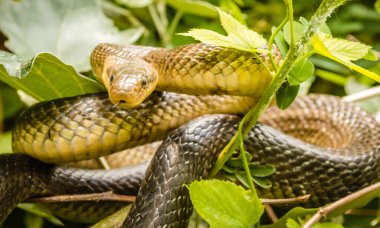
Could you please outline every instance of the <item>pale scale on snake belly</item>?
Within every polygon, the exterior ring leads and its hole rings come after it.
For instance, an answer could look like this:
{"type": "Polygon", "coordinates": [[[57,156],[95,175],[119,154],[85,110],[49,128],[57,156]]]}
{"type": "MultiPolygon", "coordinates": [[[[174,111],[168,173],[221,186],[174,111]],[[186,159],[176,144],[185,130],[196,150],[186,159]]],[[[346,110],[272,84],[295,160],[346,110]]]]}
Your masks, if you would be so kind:
{"type": "MultiPolygon", "coordinates": [[[[87,95],[37,104],[24,112],[19,119],[13,135],[15,151],[25,153],[48,162],[73,161],[94,157],[93,153],[95,148],[102,148],[95,154],[102,155],[139,144],[166,138],[154,156],[143,181],[135,204],[125,222],[123,227],[152,227],[165,226],[182,227],[186,225],[192,209],[185,184],[198,179],[206,177],[217,155],[235,133],[239,118],[231,115],[212,115],[198,118],[183,126],[178,127],[191,119],[190,114],[195,113],[199,116],[209,113],[227,113],[231,110],[236,114],[243,113],[255,103],[255,99],[245,97],[193,96],[168,93],[154,93],[135,109],[124,110],[112,104],[104,94],[87,95]],[[171,130],[176,128],[173,132],[166,136],[171,130]],[[235,99],[243,100],[238,103],[235,99]]],[[[308,97],[300,97],[287,111],[270,110],[262,116],[262,123],[272,125],[274,128],[261,124],[256,125],[245,141],[246,149],[253,154],[253,161],[259,164],[275,164],[277,171],[270,178],[273,184],[271,190],[258,189],[262,197],[276,197],[283,198],[311,194],[311,200],[303,206],[319,206],[344,196],[379,180],[380,127],[371,116],[354,105],[326,95],[315,95],[308,97]]],[[[90,171],[44,164],[26,156],[13,154],[1,157],[0,184],[0,223],[4,220],[17,203],[31,197],[61,194],[100,192],[111,190],[121,194],[132,194],[137,192],[144,172],[143,166],[105,171],[90,171]]],[[[178,53],[177,58],[189,58],[178,53]]],[[[190,64],[190,70],[198,67],[190,64]]],[[[183,63],[177,59],[174,64],[183,63]]],[[[188,50],[184,47],[176,50],[188,50]]],[[[164,69],[173,69],[165,65],[164,69]]]]}

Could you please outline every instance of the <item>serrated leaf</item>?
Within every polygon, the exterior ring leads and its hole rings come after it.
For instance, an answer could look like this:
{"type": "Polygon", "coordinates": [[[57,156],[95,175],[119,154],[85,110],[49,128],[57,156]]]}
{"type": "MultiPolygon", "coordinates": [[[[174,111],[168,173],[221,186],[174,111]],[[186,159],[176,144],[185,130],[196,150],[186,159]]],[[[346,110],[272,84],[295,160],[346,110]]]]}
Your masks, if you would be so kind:
{"type": "Polygon", "coordinates": [[[16,89],[21,90],[40,101],[57,99],[58,98],[74,96],[82,94],[104,91],[104,87],[97,82],[81,75],[77,73],[73,67],[65,64],[56,57],[48,53],[37,54],[32,60],[26,61],[23,59],[18,58],[14,55],[9,53],[0,51],[0,80],[6,83],[16,89]]]}
{"type": "Polygon", "coordinates": [[[272,165],[266,164],[268,165],[259,165],[261,166],[252,165],[248,166],[250,167],[251,175],[258,177],[266,177],[272,175],[276,170],[274,166],[272,165]]]}
{"type": "Polygon", "coordinates": [[[306,58],[304,57],[299,60],[298,60],[289,73],[287,78],[290,85],[298,85],[305,81],[306,80],[314,74],[314,68],[315,70],[313,63],[306,58]]]}
{"type": "Polygon", "coordinates": [[[354,61],[362,58],[368,53],[371,48],[371,47],[361,43],[346,40],[337,38],[333,38],[327,35],[319,35],[318,37],[324,45],[327,50],[334,56],[345,61],[354,61]]]}
{"type": "Polygon", "coordinates": [[[205,1],[193,0],[166,0],[167,4],[178,10],[182,11],[184,13],[192,14],[204,17],[215,18],[219,15],[218,14],[215,6],[205,1]]]}
{"type": "Polygon", "coordinates": [[[289,228],[301,228],[301,226],[294,220],[290,218],[289,218],[286,223],[286,227],[289,228]]]}
{"type": "MultiPolygon", "coordinates": [[[[365,56],[368,52],[369,48],[365,48],[365,51],[356,50],[358,47],[353,46],[351,51],[347,50],[347,52],[350,57],[343,57],[344,49],[348,49],[350,45],[346,45],[345,47],[336,47],[336,42],[330,41],[325,44],[326,36],[319,35],[312,37],[312,43],[315,52],[326,57],[331,59],[348,67],[353,70],[358,72],[380,83],[380,76],[373,72],[367,70],[351,62],[350,58],[357,57],[361,56],[360,58],[365,56]],[[336,48],[337,50],[333,49],[336,48]]],[[[327,38],[327,40],[332,39],[336,39],[334,38],[327,38]]],[[[369,46],[363,45],[367,47],[369,46]]]]}
{"type": "Polygon", "coordinates": [[[204,29],[192,29],[186,33],[179,33],[179,35],[188,36],[192,37],[197,40],[198,40],[203,43],[215,45],[217,46],[228,47],[232,48],[234,46],[230,42],[229,38],[218,33],[210,30],[204,29]]]}
{"type": "Polygon", "coordinates": [[[292,104],[298,93],[299,89],[299,85],[295,85],[293,86],[288,83],[283,83],[283,84],[280,88],[276,93],[276,101],[277,107],[278,107],[283,110],[287,108],[292,104]]]}
{"type": "Polygon", "coordinates": [[[313,208],[307,209],[300,207],[295,207],[289,211],[277,221],[273,224],[267,225],[261,225],[260,228],[281,228],[286,227],[287,221],[290,219],[297,219],[297,218],[305,216],[305,215],[312,214],[316,213],[318,209],[313,208]]]}
{"type": "Polygon", "coordinates": [[[255,32],[249,29],[244,25],[227,13],[223,11],[218,9],[219,14],[221,23],[223,27],[227,32],[227,36],[222,35],[212,31],[203,29],[193,29],[186,33],[182,33],[179,35],[190,36],[202,42],[218,46],[226,47],[249,52],[265,52],[266,40],[262,36],[255,32]]]}
{"type": "Polygon", "coordinates": [[[121,32],[114,26],[112,21],[105,16],[97,1],[81,0],[56,0],[10,1],[0,1],[0,29],[5,36],[9,39],[5,44],[12,52],[30,58],[41,52],[48,52],[53,54],[60,58],[63,62],[74,66],[77,70],[82,71],[90,70],[89,58],[92,50],[98,43],[107,42],[125,44],[133,42],[139,38],[143,32],[143,28],[129,29],[121,32]]]}
{"type": "Polygon", "coordinates": [[[378,61],[378,59],[375,53],[371,50],[367,51],[369,52],[362,58],[370,61],[378,61]]]}
{"type": "Polygon", "coordinates": [[[222,228],[227,227],[250,227],[259,221],[260,218],[264,211],[264,209],[258,197],[253,195],[250,191],[245,190],[241,187],[231,182],[216,180],[208,180],[206,181],[196,181],[190,184],[189,189],[190,197],[196,211],[210,224],[210,227],[218,227],[222,228]]]}

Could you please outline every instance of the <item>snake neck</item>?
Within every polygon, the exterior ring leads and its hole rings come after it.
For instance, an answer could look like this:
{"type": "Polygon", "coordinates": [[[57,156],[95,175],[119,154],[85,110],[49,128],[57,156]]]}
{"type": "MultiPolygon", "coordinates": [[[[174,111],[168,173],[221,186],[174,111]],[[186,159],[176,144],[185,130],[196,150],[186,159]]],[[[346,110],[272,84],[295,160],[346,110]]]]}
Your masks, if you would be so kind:
{"type": "MultiPolygon", "coordinates": [[[[256,57],[251,53],[228,48],[204,44],[192,44],[172,49],[160,50],[155,50],[146,55],[144,59],[152,64],[157,70],[160,75],[156,90],[167,91],[197,95],[216,94],[222,94],[243,96],[260,97],[271,81],[272,77],[256,57]]],[[[275,51],[274,55],[277,62],[280,62],[281,57],[278,51],[275,51]]],[[[260,56],[269,67],[269,58],[263,55],[260,56]]]]}

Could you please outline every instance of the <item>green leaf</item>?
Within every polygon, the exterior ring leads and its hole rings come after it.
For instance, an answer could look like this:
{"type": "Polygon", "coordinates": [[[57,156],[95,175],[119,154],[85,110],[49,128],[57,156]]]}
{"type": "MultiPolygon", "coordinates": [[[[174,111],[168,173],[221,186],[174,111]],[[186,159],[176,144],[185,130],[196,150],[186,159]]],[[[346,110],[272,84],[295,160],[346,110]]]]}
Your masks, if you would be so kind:
{"type": "Polygon", "coordinates": [[[360,43],[337,38],[332,38],[331,36],[319,34],[321,35],[315,37],[318,37],[328,51],[334,56],[344,61],[354,61],[363,58],[368,53],[371,48],[370,46],[360,43]]]}
{"type": "Polygon", "coordinates": [[[90,227],[92,228],[101,228],[116,227],[120,227],[127,216],[132,206],[132,204],[129,205],[112,214],[101,220],[95,224],[90,227]]]}
{"type": "Polygon", "coordinates": [[[289,228],[301,228],[301,226],[294,220],[290,218],[289,218],[286,223],[286,227],[289,228]]]}
{"type": "Polygon", "coordinates": [[[115,0],[115,2],[121,5],[128,6],[126,7],[133,8],[140,8],[145,7],[153,3],[153,0],[115,0]]]}
{"type": "Polygon", "coordinates": [[[26,226],[26,228],[43,228],[44,222],[43,218],[34,214],[30,213],[27,213],[24,218],[24,222],[26,226]]]}
{"type": "Polygon", "coordinates": [[[46,219],[53,224],[59,226],[63,226],[64,224],[57,218],[53,215],[45,208],[37,204],[29,203],[22,203],[17,205],[17,207],[21,209],[31,213],[39,216],[46,219]]]}
{"type": "Polygon", "coordinates": [[[185,13],[197,15],[202,17],[215,18],[219,15],[218,14],[215,6],[205,1],[195,0],[166,0],[167,4],[176,9],[185,13]]]}
{"type": "MultiPolygon", "coordinates": [[[[296,21],[294,21],[294,40],[295,42],[300,38],[303,33],[304,29],[305,31],[305,26],[300,23],[296,21]]],[[[290,44],[291,36],[290,26],[290,22],[287,22],[284,27],[283,29],[284,37],[287,43],[290,44]]]]}
{"type": "Polygon", "coordinates": [[[378,59],[375,53],[371,50],[367,51],[369,52],[362,58],[370,61],[378,61],[378,59]]]}
{"type": "Polygon", "coordinates": [[[258,177],[266,177],[272,175],[276,170],[274,166],[272,165],[266,164],[268,165],[262,165],[258,166],[254,165],[250,165],[250,170],[252,175],[258,177]]]}
{"type": "Polygon", "coordinates": [[[226,163],[226,165],[231,167],[232,168],[241,168],[242,166],[242,162],[240,157],[231,157],[226,163]]]}
{"type": "Polygon", "coordinates": [[[39,101],[56,99],[58,98],[74,96],[82,94],[99,92],[104,90],[103,86],[97,82],[81,75],[76,72],[73,67],[65,64],[56,57],[47,53],[42,53],[35,56],[32,60],[28,61],[16,57],[16,56],[9,53],[0,51],[0,80],[6,83],[16,89],[22,90],[39,101]]]}
{"type": "Polygon", "coordinates": [[[253,195],[250,191],[246,191],[241,187],[229,182],[217,180],[209,180],[205,181],[196,181],[190,184],[189,189],[190,197],[195,209],[210,225],[210,227],[218,227],[222,228],[227,227],[249,227],[258,222],[264,211],[264,209],[258,197],[253,195]]]}
{"type": "Polygon", "coordinates": [[[6,119],[14,117],[19,111],[25,107],[25,106],[21,101],[19,96],[15,90],[8,86],[0,82],[0,93],[0,99],[2,99],[2,101],[0,101],[0,105],[2,102],[3,108],[3,113],[1,113],[1,106],[0,109],[0,119],[3,114],[3,118],[6,119]]]}
{"type": "Polygon", "coordinates": [[[307,209],[300,207],[295,207],[289,211],[276,222],[274,224],[266,225],[261,225],[260,228],[281,228],[286,227],[287,221],[290,219],[297,219],[297,218],[305,216],[305,215],[312,214],[316,213],[318,209],[314,208],[307,209]]]}
{"type": "Polygon", "coordinates": [[[305,81],[306,80],[314,74],[314,68],[315,70],[313,63],[306,58],[304,57],[300,59],[299,59],[293,67],[289,73],[288,77],[287,78],[290,85],[298,85],[305,81]]]}
{"type": "Polygon", "coordinates": [[[379,13],[380,13],[380,0],[377,0],[374,5],[375,10],[379,13]]]}
{"type": "MultiPolygon", "coordinates": [[[[288,51],[288,46],[286,42],[282,31],[280,31],[280,33],[279,31],[275,37],[275,41],[276,45],[279,49],[282,56],[286,56],[286,55],[288,51]]],[[[272,34],[276,28],[274,26],[272,29],[272,34]]]]}
{"type": "Polygon", "coordinates": [[[260,177],[254,176],[252,178],[255,183],[262,188],[267,189],[268,189],[272,187],[272,183],[271,182],[268,178],[264,177],[260,177]]]}
{"type": "Polygon", "coordinates": [[[11,153],[12,151],[12,141],[11,143],[12,138],[12,134],[11,132],[7,132],[7,133],[0,134],[0,154],[5,153],[11,153]]]}
{"type": "Polygon", "coordinates": [[[336,223],[328,222],[326,223],[317,223],[313,225],[313,228],[345,228],[341,225],[336,223]]]}
{"type": "Polygon", "coordinates": [[[208,30],[204,29],[193,29],[186,33],[182,33],[179,35],[190,36],[204,43],[231,48],[244,51],[251,52],[261,52],[265,51],[266,41],[261,35],[249,29],[244,25],[230,15],[218,9],[219,14],[221,23],[228,35],[226,36],[220,34],[213,31],[208,30]]]}
{"type": "Polygon", "coordinates": [[[64,62],[74,66],[78,71],[86,71],[90,70],[89,57],[93,49],[98,43],[105,42],[125,44],[136,41],[143,33],[142,28],[130,29],[121,32],[114,26],[112,21],[105,16],[97,1],[81,0],[37,0],[29,1],[0,1],[0,30],[9,40],[4,44],[14,53],[30,58],[41,52],[48,52],[53,54],[60,58],[64,62]]]}
{"type": "Polygon", "coordinates": [[[293,86],[288,83],[283,83],[283,84],[280,88],[276,93],[276,101],[277,107],[278,107],[283,110],[287,108],[292,104],[298,93],[299,87],[299,85],[295,85],[293,86]]]}
{"type": "Polygon", "coordinates": [[[350,60],[354,60],[359,59],[365,56],[368,52],[370,47],[366,45],[357,42],[345,41],[340,42],[340,39],[333,38],[319,34],[312,38],[312,43],[315,52],[342,64],[380,83],[380,76],[377,74],[352,63],[350,60]],[[343,46],[339,46],[340,43],[343,46]],[[365,50],[359,50],[363,48],[365,50]]]}

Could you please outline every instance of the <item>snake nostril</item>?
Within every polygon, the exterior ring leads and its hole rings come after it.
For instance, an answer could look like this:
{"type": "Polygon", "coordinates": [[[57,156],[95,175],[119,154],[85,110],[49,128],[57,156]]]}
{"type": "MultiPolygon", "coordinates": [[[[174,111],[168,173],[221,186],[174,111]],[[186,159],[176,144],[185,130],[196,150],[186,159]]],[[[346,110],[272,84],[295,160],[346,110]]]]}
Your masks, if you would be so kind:
{"type": "Polygon", "coordinates": [[[124,100],[120,100],[119,103],[121,104],[123,104],[128,103],[124,100]]]}

